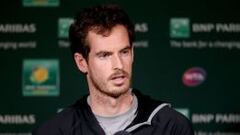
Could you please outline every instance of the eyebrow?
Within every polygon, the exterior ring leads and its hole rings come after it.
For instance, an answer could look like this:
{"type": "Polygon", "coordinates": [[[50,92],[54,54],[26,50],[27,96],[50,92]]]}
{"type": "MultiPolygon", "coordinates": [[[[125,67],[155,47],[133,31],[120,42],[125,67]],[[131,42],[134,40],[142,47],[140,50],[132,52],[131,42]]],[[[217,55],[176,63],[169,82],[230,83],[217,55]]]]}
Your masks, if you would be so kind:
{"type": "Polygon", "coordinates": [[[120,50],[120,51],[127,50],[129,49],[129,51],[132,47],[129,45],[127,45],[127,46],[120,50]]]}
{"type": "Polygon", "coordinates": [[[96,56],[99,56],[105,53],[106,54],[111,55],[109,54],[114,54],[112,52],[108,51],[101,51],[97,53],[96,52],[96,56]]]}
{"type": "MultiPolygon", "coordinates": [[[[114,54],[112,52],[105,50],[103,50],[98,52],[97,51],[96,56],[102,55],[101,54],[105,53],[109,55],[114,54]]],[[[120,50],[119,52],[126,50],[128,50],[129,48],[129,51],[132,47],[129,45],[127,45],[127,46],[120,50]]]]}

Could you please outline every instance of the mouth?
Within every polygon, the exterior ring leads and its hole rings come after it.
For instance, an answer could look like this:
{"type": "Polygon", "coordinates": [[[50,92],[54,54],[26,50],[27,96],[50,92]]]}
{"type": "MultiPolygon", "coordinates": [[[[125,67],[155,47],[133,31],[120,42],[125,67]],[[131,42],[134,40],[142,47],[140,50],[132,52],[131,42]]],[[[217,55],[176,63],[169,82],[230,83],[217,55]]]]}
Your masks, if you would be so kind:
{"type": "Polygon", "coordinates": [[[124,84],[124,83],[127,78],[125,75],[116,75],[112,77],[111,76],[111,81],[113,81],[114,85],[115,85],[119,86],[124,84]]]}

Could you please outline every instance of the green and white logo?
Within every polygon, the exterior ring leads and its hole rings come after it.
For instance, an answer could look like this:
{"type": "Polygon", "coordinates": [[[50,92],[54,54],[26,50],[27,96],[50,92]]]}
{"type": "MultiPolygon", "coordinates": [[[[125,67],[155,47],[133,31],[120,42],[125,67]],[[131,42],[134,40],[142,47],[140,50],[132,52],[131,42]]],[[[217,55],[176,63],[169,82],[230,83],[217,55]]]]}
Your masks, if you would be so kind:
{"type": "Polygon", "coordinates": [[[24,8],[25,7],[58,7],[60,5],[60,1],[58,0],[22,0],[24,8]]]}
{"type": "Polygon", "coordinates": [[[188,18],[174,18],[170,19],[170,37],[173,38],[186,38],[190,37],[190,22],[188,18]]]}
{"type": "Polygon", "coordinates": [[[69,31],[68,33],[70,25],[73,23],[73,19],[71,18],[60,18],[58,21],[58,37],[61,38],[68,38],[68,35],[69,31]]]}
{"type": "Polygon", "coordinates": [[[190,118],[190,116],[189,109],[183,108],[175,108],[175,110],[187,117],[189,120],[190,118]]]}
{"type": "Polygon", "coordinates": [[[23,61],[22,90],[23,96],[58,96],[59,94],[59,64],[58,60],[50,59],[52,60],[38,60],[28,59],[23,61]]]}

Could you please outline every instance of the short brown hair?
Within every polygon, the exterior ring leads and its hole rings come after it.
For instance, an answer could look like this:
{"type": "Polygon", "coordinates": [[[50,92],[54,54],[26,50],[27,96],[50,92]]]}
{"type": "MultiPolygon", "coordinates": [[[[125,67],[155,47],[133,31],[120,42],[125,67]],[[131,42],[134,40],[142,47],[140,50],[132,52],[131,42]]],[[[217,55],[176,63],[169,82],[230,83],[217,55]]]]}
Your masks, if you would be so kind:
{"type": "Polygon", "coordinates": [[[131,21],[129,17],[125,11],[117,5],[111,4],[104,4],[106,5],[101,5],[84,9],[84,10],[77,14],[75,18],[74,23],[70,26],[69,33],[69,38],[71,45],[71,50],[73,55],[77,52],[82,54],[84,58],[88,58],[88,55],[90,51],[90,48],[86,40],[86,37],[89,31],[94,30],[99,34],[103,34],[110,31],[114,26],[118,25],[122,25],[127,29],[130,42],[130,45],[132,45],[134,38],[134,26],[131,21]]]}

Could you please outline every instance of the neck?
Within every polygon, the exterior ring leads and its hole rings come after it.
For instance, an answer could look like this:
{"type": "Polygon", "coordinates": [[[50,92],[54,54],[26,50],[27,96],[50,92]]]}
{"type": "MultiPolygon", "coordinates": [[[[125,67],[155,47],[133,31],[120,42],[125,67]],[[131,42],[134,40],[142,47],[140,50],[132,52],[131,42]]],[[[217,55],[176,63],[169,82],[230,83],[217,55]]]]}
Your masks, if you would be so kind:
{"type": "Polygon", "coordinates": [[[111,116],[115,116],[123,113],[127,111],[128,111],[131,106],[133,99],[132,93],[131,90],[129,90],[125,93],[121,95],[118,97],[112,97],[100,92],[100,91],[97,90],[93,91],[90,90],[90,106],[94,114],[101,116],[109,117],[111,116]]]}

